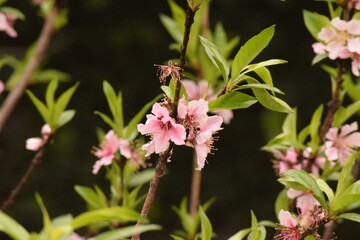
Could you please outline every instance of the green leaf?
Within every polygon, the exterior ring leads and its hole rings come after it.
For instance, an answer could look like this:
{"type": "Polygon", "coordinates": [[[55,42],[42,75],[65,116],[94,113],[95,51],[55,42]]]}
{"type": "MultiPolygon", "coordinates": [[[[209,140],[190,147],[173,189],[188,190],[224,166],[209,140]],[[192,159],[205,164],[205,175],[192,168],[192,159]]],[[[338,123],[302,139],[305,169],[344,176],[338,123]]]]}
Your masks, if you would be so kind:
{"type": "Polygon", "coordinates": [[[289,209],[289,202],[290,202],[288,197],[287,196],[287,190],[285,187],[278,195],[275,201],[275,215],[277,215],[280,211],[282,209],[286,211],[290,210],[289,209]]]}
{"type": "Polygon", "coordinates": [[[25,15],[19,10],[15,8],[11,7],[7,7],[7,6],[5,7],[1,7],[0,11],[3,13],[12,14],[10,15],[15,15],[17,19],[23,20],[25,19],[25,15]]]}
{"type": "Polygon", "coordinates": [[[164,26],[171,36],[176,42],[181,44],[183,39],[183,33],[179,27],[176,21],[175,21],[171,18],[165,15],[161,14],[160,15],[160,20],[164,26]]]}
{"type": "Polygon", "coordinates": [[[77,193],[85,200],[85,202],[95,209],[101,209],[106,207],[106,201],[105,204],[104,204],[102,196],[98,197],[100,196],[92,189],[88,187],[77,185],[75,185],[74,188],[77,193]]]}
{"type": "Polygon", "coordinates": [[[39,206],[43,216],[43,227],[46,234],[49,235],[51,230],[51,222],[50,217],[42,200],[41,196],[37,193],[35,193],[35,198],[38,205],[39,206]]]}
{"type": "Polygon", "coordinates": [[[331,210],[334,212],[341,211],[345,208],[352,204],[360,201],[360,193],[353,194],[351,193],[348,193],[341,195],[334,200],[332,205],[331,206],[331,210]]]}
{"type": "Polygon", "coordinates": [[[75,115],[75,110],[67,110],[63,112],[62,112],[56,124],[58,127],[59,128],[67,123],[72,120],[72,119],[75,115]]]}
{"type": "Polygon", "coordinates": [[[226,60],[222,54],[217,46],[210,41],[200,36],[200,40],[205,49],[206,52],[208,56],[212,62],[217,68],[221,73],[225,82],[229,81],[228,80],[229,75],[230,71],[228,64],[226,60]]]}
{"type": "Polygon", "coordinates": [[[42,117],[44,121],[50,125],[51,125],[50,113],[49,109],[45,106],[45,104],[38,99],[31,91],[27,90],[26,91],[26,92],[33,103],[42,117]]]}
{"type": "Polygon", "coordinates": [[[172,14],[172,18],[174,19],[177,24],[177,25],[181,31],[182,32],[184,32],[185,26],[184,27],[185,21],[185,19],[186,15],[184,10],[173,0],[168,0],[168,3],[172,14]]]}
{"type": "Polygon", "coordinates": [[[196,234],[197,228],[198,226],[196,222],[194,217],[190,216],[188,213],[187,206],[187,202],[188,204],[187,198],[183,198],[180,204],[180,207],[174,206],[172,208],[178,215],[181,221],[181,223],[184,229],[188,234],[192,236],[196,234]]]}
{"type": "Polygon", "coordinates": [[[360,223],[360,214],[356,213],[346,213],[342,214],[336,217],[338,218],[345,219],[353,221],[360,223]]]}
{"type": "Polygon", "coordinates": [[[49,84],[47,88],[46,93],[45,100],[46,98],[46,104],[49,109],[52,109],[54,104],[55,94],[55,92],[58,86],[58,81],[55,79],[49,83],[49,84]]]}
{"type": "Polygon", "coordinates": [[[304,240],[317,240],[317,238],[313,237],[315,236],[309,235],[305,237],[304,240]]]}
{"type": "Polygon", "coordinates": [[[15,240],[24,240],[29,239],[30,235],[26,230],[26,229],[13,219],[4,213],[5,212],[0,211],[0,231],[3,232],[15,240]]]}
{"type": "MultiPolygon", "coordinates": [[[[72,87],[68,89],[63,93],[60,96],[56,101],[54,105],[54,108],[52,112],[53,113],[52,118],[53,123],[57,123],[58,122],[61,115],[63,113],[72,97],[75,91],[79,85],[79,82],[72,87]]],[[[58,127],[60,126],[56,126],[54,127],[58,127]]]]}
{"type": "Polygon", "coordinates": [[[127,186],[131,187],[135,187],[141,185],[150,181],[153,177],[155,173],[155,170],[153,169],[147,169],[145,170],[144,170],[135,174],[128,179],[126,183],[127,183],[127,186]]]}
{"type": "Polygon", "coordinates": [[[222,109],[238,109],[247,108],[256,103],[257,102],[255,98],[246,94],[238,92],[231,92],[223,95],[209,102],[209,111],[212,111],[222,109]]]}
{"type": "Polygon", "coordinates": [[[171,234],[169,235],[175,240],[187,240],[185,238],[181,237],[171,234]]]}
{"type": "Polygon", "coordinates": [[[159,100],[162,96],[161,94],[157,96],[152,100],[145,105],[131,120],[123,130],[123,136],[125,139],[132,140],[138,135],[137,126],[140,122],[144,116],[153,105],[155,102],[159,100]]]}
{"type": "Polygon", "coordinates": [[[135,210],[129,209],[122,207],[112,207],[110,208],[106,208],[90,211],[83,213],[78,216],[74,218],[71,224],[74,230],[83,227],[99,222],[103,222],[120,221],[124,223],[127,222],[132,221],[136,221],[138,220],[140,216],[135,210]]]}
{"type": "Polygon", "coordinates": [[[229,238],[228,240],[241,240],[247,236],[245,235],[247,235],[251,232],[251,228],[248,228],[244,229],[238,232],[234,235],[229,238]]]}
{"type": "Polygon", "coordinates": [[[257,35],[253,37],[244,44],[240,49],[236,55],[233,61],[231,69],[231,77],[234,78],[261,52],[269,43],[272,38],[274,34],[275,25],[270,26],[272,27],[267,28],[262,31],[257,35]]]}
{"type": "Polygon", "coordinates": [[[323,105],[320,105],[316,110],[313,115],[309,127],[310,125],[310,132],[311,140],[310,145],[314,151],[317,150],[317,146],[319,142],[319,138],[318,133],[319,127],[321,123],[321,119],[323,111],[323,105]]]}
{"type": "Polygon", "coordinates": [[[311,64],[314,65],[318,63],[324,59],[327,58],[328,55],[325,53],[323,54],[319,54],[315,55],[315,57],[313,59],[311,64]]]}
{"type": "Polygon", "coordinates": [[[255,71],[258,69],[261,69],[265,67],[275,65],[287,63],[287,61],[286,60],[276,59],[273,59],[265,61],[259,63],[253,64],[247,66],[243,69],[244,71],[240,74],[243,75],[244,75],[250,72],[255,71]]]}
{"type": "Polygon", "coordinates": [[[98,111],[95,111],[94,114],[99,115],[103,120],[103,121],[109,125],[111,129],[117,129],[117,126],[116,125],[111,118],[104,114],[98,111]]]}
{"type": "Polygon", "coordinates": [[[319,178],[317,179],[316,180],[316,181],[321,190],[326,194],[329,200],[329,204],[331,205],[334,199],[334,193],[333,191],[327,183],[323,180],[319,178]]]}
{"type": "Polygon", "coordinates": [[[313,195],[319,202],[321,206],[325,209],[327,209],[327,204],[326,202],[323,194],[314,177],[313,177],[308,173],[302,170],[288,170],[284,172],[284,175],[288,176],[292,178],[297,182],[312,191],[313,191],[313,195]]]}
{"type": "Polygon", "coordinates": [[[305,25],[313,37],[318,41],[320,41],[319,37],[318,39],[318,34],[321,30],[321,29],[325,27],[330,26],[330,21],[326,16],[319,14],[315,12],[312,12],[305,10],[304,9],[303,14],[305,25]]]}
{"type": "Polygon", "coordinates": [[[268,85],[273,87],[274,86],[273,83],[272,77],[270,71],[265,67],[260,67],[262,68],[258,68],[254,70],[257,75],[268,85]]]}
{"type": "Polygon", "coordinates": [[[127,227],[123,227],[119,229],[111,230],[100,234],[93,238],[93,240],[117,240],[131,237],[132,235],[149,231],[161,230],[161,226],[153,224],[148,224],[150,225],[131,226],[127,227]]]}
{"type": "Polygon", "coordinates": [[[284,94],[281,90],[275,87],[270,86],[266,84],[256,83],[252,84],[248,84],[242,85],[238,87],[235,88],[235,90],[247,89],[252,88],[257,88],[264,89],[281,94],[284,94]]]}
{"type": "Polygon", "coordinates": [[[211,240],[212,234],[213,236],[213,231],[212,226],[209,219],[208,218],[205,213],[201,206],[200,205],[199,210],[201,222],[201,239],[204,240],[211,240]]]}
{"type": "Polygon", "coordinates": [[[350,156],[348,160],[345,164],[342,170],[341,170],[338,182],[335,194],[335,200],[342,195],[349,186],[354,182],[354,178],[352,174],[352,170],[354,163],[355,159],[359,158],[360,156],[360,152],[355,152],[350,156]]]}
{"type": "Polygon", "coordinates": [[[356,101],[345,108],[339,108],[334,117],[333,126],[339,127],[351,117],[357,113],[359,113],[360,111],[360,101],[356,101]]]}

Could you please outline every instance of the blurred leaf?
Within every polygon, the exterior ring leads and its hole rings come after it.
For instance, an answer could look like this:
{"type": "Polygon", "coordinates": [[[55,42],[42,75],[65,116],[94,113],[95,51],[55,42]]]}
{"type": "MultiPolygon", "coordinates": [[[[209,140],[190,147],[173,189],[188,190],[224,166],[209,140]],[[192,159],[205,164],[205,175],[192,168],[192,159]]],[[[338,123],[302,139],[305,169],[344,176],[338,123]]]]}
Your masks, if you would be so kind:
{"type": "Polygon", "coordinates": [[[35,71],[32,77],[31,78],[30,83],[35,84],[42,83],[46,83],[50,82],[54,79],[56,79],[60,82],[68,81],[70,77],[69,74],[57,70],[51,69],[44,69],[46,70],[41,70],[35,71]]]}
{"type": "Polygon", "coordinates": [[[173,0],[167,0],[168,3],[172,14],[172,18],[174,19],[177,24],[177,25],[181,31],[182,32],[184,32],[185,26],[184,27],[185,21],[185,16],[186,18],[185,11],[173,0]]]}
{"type": "Polygon", "coordinates": [[[137,221],[140,217],[140,215],[135,211],[134,210],[122,207],[113,207],[109,208],[106,208],[90,211],[83,213],[78,216],[74,218],[71,224],[74,230],[83,227],[99,222],[103,222],[120,221],[124,223],[131,221],[137,221]]]}
{"type": "Polygon", "coordinates": [[[63,9],[61,9],[61,10],[57,15],[55,19],[53,24],[53,28],[56,30],[60,30],[62,28],[66,25],[67,25],[68,21],[69,21],[68,16],[69,10],[65,8],[63,9]]]}
{"type": "Polygon", "coordinates": [[[334,193],[333,191],[327,183],[323,180],[319,178],[317,179],[316,180],[316,181],[321,190],[326,194],[329,200],[329,204],[331,205],[334,199],[334,193]]]}
{"type": "Polygon", "coordinates": [[[37,193],[35,193],[35,198],[38,205],[42,213],[43,217],[43,227],[45,234],[49,236],[50,235],[51,227],[51,222],[50,217],[42,200],[41,196],[37,193]]]}
{"type": "Polygon", "coordinates": [[[137,126],[140,122],[144,116],[153,105],[155,102],[159,100],[162,96],[162,94],[159,94],[159,95],[145,105],[131,120],[123,130],[123,136],[125,139],[132,140],[138,135],[137,126]]]}
{"type": "Polygon", "coordinates": [[[52,109],[54,104],[55,98],[55,92],[58,86],[58,82],[57,79],[53,79],[49,84],[46,90],[46,96],[45,96],[47,108],[48,106],[50,110],[51,109],[52,109]]]}
{"type": "Polygon", "coordinates": [[[127,227],[123,227],[119,229],[111,230],[100,234],[93,238],[91,239],[96,240],[117,240],[131,237],[132,235],[149,231],[152,231],[161,230],[161,226],[153,224],[148,224],[150,225],[131,226],[127,227]]]}
{"type": "Polygon", "coordinates": [[[76,112],[74,111],[76,110],[66,110],[64,111],[63,111],[58,119],[58,122],[57,120],[56,124],[58,128],[64,125],[70,121],[71,121],[73,117],[74,117],[76,112]]]}
{"type": "Polygon", "coordinates": [[[212,62],[217,68],[220,71],[225,82],[229,81],[228,80],[229,75],[230,71],[228,64],[226,60],[222,54],[217,46],[207,39],[200,36],[200,40],[205,49],[206,52],[208,56],[212,62]]]}
{"type": "Polygon", "coordinates": [[[309,235],[305,237],[304,240],[317,240],[317,238],[313,237],[315,236],[309,235]]]}
{"type": "Polygon", "coordinates": [[[321,29],[325,27],[330,26],[330,21],[326,16],[319,14],[315,12],[312,12],[305,10],[304,9],[303,14],[305,25],[313,37],[318,41],[320,41],[319,37],[318,39],[318,34],[321,30],[321,29]]]}
{"type": "Polygon", "coordinates": [[[244,229],[238,232],[234,235],[229,238],[228,240],[241,240],[247,236],[245,235],[247,235],[251,232],[251,228],[248,228],[244,229]]]}
{"type": "Polygon", "coordinates": [[[358,84],[354,84],[352,78],[350,74],[347,73],[343,75],[344,77],[344,81],[342,85],[346,91],[346,93],[350,96],[353,101],[360,101],[360,86],[358,82],[358,84]]]}
{"type": "Polygon", "coordinates": [[[356,213],[344,213],[336,217],[338,218],[345,219],[353,221],[358,222],[360,223],[360,214],[356,213]]]}
{"type": "Polygon", "coordinates": [[[171,234],[169,235],[175,240],[187,240],[185,238],[181,237],[171,234]]]}
{"type": "Polygon", "coordinates": [[[314,65],[318,63],[324,59],[327,58],[328,54],[324,53],[325,54],[316,54],[314,58],[313,59],[311,64],[314,65]]]}
{"type": "Polygon", "coordinates": [[[116,125],[111,118],[104,114],[98,111],[95,111],[94,114],[99,115],[103,120],[103,121],[109,125],[111,129],[117,129],[117,126],[116,125]]]}
{"type": "Polygon", "coordinates": [[[183,39],[183,33],[176,22],[171,18],[165,15],[161,14],[160,15],[160,20],[164,26],[171,36],[176,42],[181,44],[183,39]]]}
{"type": "Polygon", "coordinates": [[[256,83],[252,84],[247,84],[236,87],[235,90],[247,89],[252,88],[257,88],[264,89],[281,94],[284,94],[281,90],[275,87],[270,86],[266,84],[256,83]]]}
{"type": "Polygon", "coordinates": [[[333,126],[339,127],[351,117],[357,113],[359,113],[360,111],[360,100],[351,104],[345,108],[339,108],[334,117],[333,124],[333,126]]]}
{"type": "Polygon", "coordinates": [[[50,116],[51,118],[49,109],[45,106],[45,104],[38,99],[30,90],[26,90],[26,92],[35,106],[45,122],[48,123],[52,122],[51,121],[50,116]]]}
{"type": "Polygon", "coordinates": [[[238,92],[231,92],[223,95],[209,102],[209,111],[212,111],[222,109],[238,109],[247,108],[256,103],[257,102],[255,98],[246,94],[238,92]]]}
{"type": "Polygon", "coordinates": [[[201,239],[204,240],[211,240],[213,233],[212,224],[211,226],[210,220],[209,220],[201,206],[200,205],[199,210],[201,222],[201,239]]]}
{"type": "Polygon", "coordinates": [[[24,227],[23,227],[17,222],[9,216],[4,213],[5,212],[0,211],[0,231],[3,232],[15,240],[22,240],[29,239],[30,235],[26,230],[24,227]]]}
{"type": "Polygon", "coordinates": [[[289,209],[289,202],[290,202],[288,197],[287,196],[287,190],[285,187],[277,196],[277,197],[275,201],[275,215],[277,216],[281,209],[288,211],[289,209]]]}
{"type": "Polygon", "coordinates": [[[317,146],[319,142],[319,134],[318,136],[319,128],[321,123],[321,119],[323,111],[323,105],[320,105],[315,111],[312,117],[309,127],[311,139],[310,145],[315,152],[317,150],[317,146]]]}
{"type": "Polygon", "coordinates": [[[155,169],[147,169],[133,175],[128,179],[127,180],[127,186],[131,187],[135,187],[139,185],[141,185],[145,183],[150,182],[153,177],[155,173],[155,169]]]}
{"type": "Polygon", "coordinates": [[[105,208],[107,203],[105,202],[101,193],[100,195],[97,193],[92,189],[88,187],[77,185],[74,186],[76,192],[85,200],[85,202],[95,209],[100,209],[105,208]]]}
{"type": "Polygon", "coordinates": [[[17,16],[15,17],[21,20],[24,20],[25,19],[25,15],[19,10],[15,8],[6,6],[7,7],[1,7],[0,10],[3,14],[4,13],[13,15],[17,16]]]}
{"type": "Polygon", "coordinates": [[[244,44],[240,49],[236,55],[233,61],[231,69],[231,77],[234,78],[264,49],[269,43],[272,38],[274,34],[275,25],[270,26],[272,27],[267,28],[262,31],[257,35],[253,37],[244,44]]]}

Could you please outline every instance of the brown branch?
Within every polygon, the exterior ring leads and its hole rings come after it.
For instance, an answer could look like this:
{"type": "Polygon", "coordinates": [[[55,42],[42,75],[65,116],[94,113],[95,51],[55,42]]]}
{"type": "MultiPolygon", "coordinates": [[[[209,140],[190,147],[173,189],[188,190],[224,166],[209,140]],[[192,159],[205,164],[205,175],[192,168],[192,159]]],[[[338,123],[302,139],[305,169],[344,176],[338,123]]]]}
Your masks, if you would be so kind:
{"type": "Polygon", "coordinates": [[[5,212],[8,207],[12,204],[19,193],[23,188],[24,186],[28,181],[31,175],[32,175],[34,171],[36,166],[41,163],[48,148],[51,142],[52,138],[51,134],[50,136],[45,139],[44,142],[43,146],[41,148],[36,154],[32,160],[27,170],[17,185],[11,192],[11,193],[1,206],[0,211],[1,211],[5,212]]]}
{"type": "MultiPolygon", "coordinates": [[[[174,144],[172,142],[169,147],[165,152],[160,154],[155,170],[155,174],[151,182],[150,181],[150,186],[143,206],[141,212],[141,217],[147,217],[149,211],[155,196],[159,183],[160,183],[160,179],[163,175],[166,169],[166,165],[172,154],[174,144]]],[[[188,6],[186,11],[186,15],[185,28],[183,42],[180,49],[180,67],[183,69],[186,63],[186,53],[187,47],[189,40],[191,26],[194,21],[194,16],[197,10],[197,9],[193,10],[188,6]]],[[[174,98],[171,112],[171,116],[177,120],[177,110],[180,92],[181,86],[181,81],[177,78],[174,98]]],[[[139,240],[141,234],[139,233],[132,236],[131,240],[139,240]]],[[[139,219],[136,226],[142,225],[142,219],[139,219]]]]}
{"type": "Polygon", "coordinates": [[[326,224],[325,223],[325,227],[322,238],[320,239],[325,240],[331,240],[335,238],[333,238],[334,236],[334,230],[336,229],[337,225],[336,220],[332,220],[326,224]]]}
{"type": "Polygon", "coordinates": [[[200,202],[200,198],[201,182],[202,172],[198,170],[195,170],[197,166],[197,158],[196,153],[194,150],[193,165],[193,169],[191,187],[191,192],[189,206],[189,214],[193,217],[196,213],[198,209],[200,202]]]}
{"type": "Polygon", "coordinates": [[[53,26],[54,21],[57,15],[59,10],[56,3],[51,13],[46,18],[41,32],[39,36],[33,56],[27,65],[18,83],[15,88],[11,91],[5,100],[0,110],[0,132],[1,132],[7,120],[26,89],[34,72],[39,65],[49,44],[49,42],[54,31],[53,26]]]}

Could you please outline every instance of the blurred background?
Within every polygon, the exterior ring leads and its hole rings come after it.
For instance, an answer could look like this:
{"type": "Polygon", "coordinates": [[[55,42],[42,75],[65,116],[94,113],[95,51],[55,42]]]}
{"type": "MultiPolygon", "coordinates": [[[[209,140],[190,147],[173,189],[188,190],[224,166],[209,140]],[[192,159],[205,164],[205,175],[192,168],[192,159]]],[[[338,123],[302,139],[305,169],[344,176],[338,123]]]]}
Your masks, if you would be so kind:
{"type": "MultiPolygon", "coordinates": [[[[158,19],[160,13],[171,15],[166,1],[83,0],[69,0],[67,4],[69,11],[69,24],[56,33],[47,52],[45,67],[60,70],[70,75],[70,82],[62,83],[60,89],[65,89],[77,82],[81,83],[70,105],[77,113],[74,119],[60,130],[43,162],[37,169],[14,204],[7,212],[31,231],[40,231],[42,224],[41,213],[34,199],[34,192],[40,192],[52,218],[67,213],[76,215],[85,210],[85,204],[72,188],[76,184],[90,186],[98,183],[105,190],[107,185],[102,172],[95,176],[90,172],[96,159],[90,152],[92,147],[99,144],[94,130],[98,127],[109,130],[100,118],[94,115],[95,110],[109,113],[102,90],[102,81],[107,80],[118,90],[123,90],[125,117],[127,121],[147,102],[161,92],[154,64],[160,64],[169,59],[178,57],[178,53],[167,48],[173,41],[158,19]]],[[[273,206],[277,193],[283,188],[276,180],[269,154],[259,150],[270,138],[279,133],[284,114],[270,112],[258,104],[248,109],[235,111],[235,119],[219,133],[219,141],[215,142],[216,154],[208,156],[208,163],[203,170],[202,203],[213,197],[217,200],[207,212],[219,239],[226,239],[239,230],[250,226],[250,210],[254,211],[258,219],[276,221],[273,206]]],[[[319,104],[327,102],[330,98],[330,78],[317,66],[310,66],[314,55],[311,48],[313,40],[303,24],[302,15],[303,8],[327,14],[326,3],[300,0],[283,1],[275,0],[213,0],[210,9],[210,21],[212,26],[221,21],[230,37],[241,35],[241,44],[268,26],[276,23],[276,33],[270,44],[256,61],[276,58],[288,60],[288,64],[271,67],[274,84],[286,94],[283,98],[291,106],[298,107],[299,119],[299,128],[304,127],[319,104]]],[[[0,136],[0,201],[4,200],[22,176],[34,154],[24,148],[26,138],[39,136],[43,122],[27,96],[23,96],[0,136]]],[[[163,225],[164,231],[144,234],[142,239],[170,239],[169,234],[182,226],[171,206],[178,205],[183,197],[189,194],[191,175],[191,148],[176,148],[173,160],[168,166],[168,173],[162,179],[150,216],[151,221],[163,225]]],[[[27,47],[37,38],[42,26],[42,19],[37,15],[38,11],[29,1],[11,0],[6,4],[22,10],[26,16],[26,21],[18,21],[15,25],[19,35],[15,40],[0,32],[0,56],[11,54],[21,59],[27,47]]],[[[345,222],[338,232],[339,239],[357,239],[360,233],[353,223],[345,222]]],[[[29,86],[39,96],[43,96],[46,85],[29,86]]],[[[184,5],[185,0],[178,0],[179,5],[184,5]]],[[[6,74],[3,70],[1,79],[6,79],[6,74]]],[[[272,233],[269,229],[268,239],[272,239],[272,233]]],[[[0,96],[0,102],[4,100],[4,96],[0,96]]]]}

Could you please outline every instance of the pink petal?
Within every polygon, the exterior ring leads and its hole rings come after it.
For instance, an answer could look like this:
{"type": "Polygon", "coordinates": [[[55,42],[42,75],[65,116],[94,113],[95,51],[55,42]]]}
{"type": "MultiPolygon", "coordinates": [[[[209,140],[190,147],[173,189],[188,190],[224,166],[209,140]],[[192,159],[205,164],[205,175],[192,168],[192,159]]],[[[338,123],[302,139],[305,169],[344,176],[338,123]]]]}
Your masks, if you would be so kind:
{"type": "Polygon", "coordinates": [[[346,145],[353,148],[354,147],[360,147],[360,134],[359,132],[355,132],[347,136],[344,140],[346,145]]]}
{"type": "Polygon", "coordinates": [[[324,44],[320,43],[317,42],[317,43],[312,44],[313,51],[317,54],[321,54],[326,53],[326,46],[324,44]]]}
{"type": "Polygon", "coordinates": [[[143,135],[150,134],[154,132],[160,130],[163,125],[162,121],[160,121],[153,115],[147,115],[148,119],[145,124],[138,124],[137,127],[138,131],[143,135]]]}
{"type": "Polygon", "coordinates": [[[156,102],[153,106],[151,111],[156,117],[160,118],[162,117],[167,118],[169,117],[169,113],[168,109],[160,105],[160,104],[156,102]]]}
{"type": "Polygon", "coordinates": [[[186,136],[186,132],[185,127],[179,124],[175,124],[177,125],[175,127],[171,127],[168,131],[169,137],[176,145],[184,145],[185,143],[186,136]]]}
{"type": "Polygon", "coordinates": [[[333,127],[335,128],[330,128],[326,134],[326,136],[325,134],[326,139],[333,141],[335,141],[337,139],[338,135],[337,136],[338,130],[338,128],[337,128],[333,127]]]}
{"type": "Polygon", "coordinates": [[[204,132],[209,131],[214,132],[222,129],[221,126],[221,125],[223,121],[222,117],[218,116],[211,116],[207,118],[201,124],[201,128],[200,132],[204,132]]]}
{"type": "Polygon", "coordinates": [[[341,52],[342,53],[343,51],[347,51],[343,48],[346,48],[342,45],[344,44],[343,42],[333,41],[334,42],[330,42],[327,46],[327,50],[329,53],[329,58],[333,60],[337,58],[341,52]]]}
{"type": "Polygon", "coordinates": [[[189,98],[189,100],[196,100],[200,98],[198,92],[198,87],[194,81],[188,80],[182,80],[182,83],[184,87],[189,98]]]}
{"type": "Polygon", "coordinates": [[[198,99],[200,100],[194,100],[189,102],[188,105],[188,115],[195,116],[198,118],[200,117],[207,116],[207,113],[209,109],[208,106],[208,102],[203,99],[198,99]]]}
{"type": "Polygon", "coordinates": [[[198,82],[198,90],[199,88],[198,92],[199,98],[205,98],[207,96],[211,95],[213,92],[209,85],[209,82],[205,80],[202,80],[198,82]]]}
{"type": "Polygon", "coordinates": [[[0,79],[0,94],[5,91],[5,85],[0,79]]]}
{"type": "Polygon", "coordinates": [[[300,191],[290,188],[289,190],[288,188],[287,194],[288,198],[293,199],[294,199],[300,196],[305,192],[301,191],[300,191]]]}
{"type": "Polygon", "coordinates": [[[226,124],[230,124],[231,121],[233,117],[233,111],[228,109],[224,109],[220,110],[217,110],[212,112],[222,117],[223,118],[223,122],[226,124]]]}
{"type": "Polygon", "coordinates": [[[280,225],[290,228],[296,227],[297,223],[298,223],[296,219],[292,217],[292,216],[289,211],[285,211],[281,209],[279,213],[278,217],[280,221],[280,225]]]}
{"type": "Polygon", "coordinates": [[[352,132],[356,131],[358,129],[358,125],[357,122],[352,122],[354,123],[344,125],[341,129],[339,136],[340,137],[344,137],[352,132]]]}
{"type": "Polygon", "coordinates": [[[325,154],[327,157],[329,161],[333,161],[337,159],[338,159],[339,155],[338,157],[338,152],[336,148],[334,147],[330,147],[332,148],[329,148],[325,150],[325,154]]]}
{"type": "Polygon", "coordinates": [[[154,144],[155,153],[158,153],[156,154],[163,152],[168,148],[169,144],[169,139],[170,141],[168,134],[167,135],[167,130],[157,131],[153,136],[153,140],[152,140],[154,144]]]}
{"type": "Polygon", "coordinates": [[[196,170],[201,170],[204,166],[206,159],[206,158],[208,154],[211,150],[209,146],[208,147],[206,143],[202,143],[204,144],[197,144],[196,143],[195,148],[197,159],[197,166],[196,170]]]}
{"type": "Polygon", "coordinates": [[[180,119],[184,119],[186,117],[187,111],[187,104],[185,98],[181,98],[179,101],[178,106],[178,116],[180,119]]]}
{"type": "Polygon", "coordinates": [[[347,32],[353,35],[359,35],[360,33],[360,20],[352,20],[348,22],[347,27],[347,32]]]}
{"type": "Polygon", "coordinates": [[[119,147],[121,155],[122,155],[128,159],[130,159],[132,154],[131,155],[131,150],[130,145],[128,140],[124,139],[119,139],[119,147]]]}
{"type": "Polygon", "coordinates": [[[345,21],[340,19],[341,18],[337,17],[331,20],[331,24],[337,29],[342,31],[347,30],[348,24],[349,23],[345,21]]]}
{"type": "Polygon", "coordinates": [[[26,140],[26,149],[32,151],[38,151],[42,146],[44,141],[43,139],[39,137],[34,137],[36,138],[30,138],[26,140]]]}
{"type": "Polygon", "coordinates": [[[101,167],[103,166],[107,166],[111,164],[112,160],[114,157],[114,155],[110,156],[109,156],[99,159],[101,160],[96,161],[94,165],[93,164],[93,168],[92,172],[93,174],[97,174],[101,167]]]}
{"type": "Polygon", "coordinates": [[[348,40],[348,48],[350,52],[354,52],[360,54],[360,39],[359,37],[357,38],[353,38],[348,40]]]}
{"type": "Polygon", "coordinates": [[[142,150],[148,151],[147,152],[145,156],[148,157],[153,153],[155,152],[155,146],[154,141],[150,141],[149,143],[145,144],[142,146],[142,150]]]}
{"type": "Polygon", "coordinates": [[[334,39],[334,37],[335,39],[337,34],[336,30],[335,30],[331,27],[325,27],[327,28],[322,28],[320,32],[318,33],[318,37],[321,41],[322,40],[327,43],[334,39]]]}
{"type": "Polygon", "coordinates": [[[359,75],[360,63],[359,59],[355,58],[352,62],[351,67],[352,68],[352,72],[355,76],[359,77],[360,73],[359,75]]]}
{"type": "Polygon", "coordinates": [[[318,201],[314,198],[312,194],[308,193],[304,195],[297,198],[296,206],[301,210],[301,214],[307,214],[309,210],[310,211],[314,210],[314,207],[320,205],[318,201]]]}

